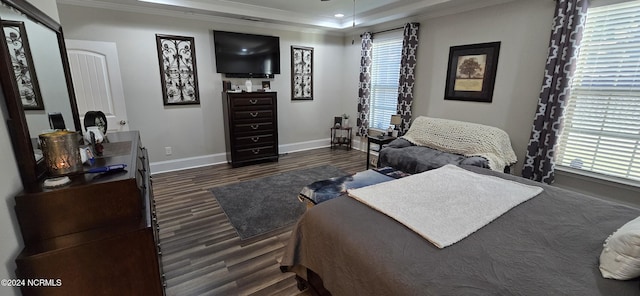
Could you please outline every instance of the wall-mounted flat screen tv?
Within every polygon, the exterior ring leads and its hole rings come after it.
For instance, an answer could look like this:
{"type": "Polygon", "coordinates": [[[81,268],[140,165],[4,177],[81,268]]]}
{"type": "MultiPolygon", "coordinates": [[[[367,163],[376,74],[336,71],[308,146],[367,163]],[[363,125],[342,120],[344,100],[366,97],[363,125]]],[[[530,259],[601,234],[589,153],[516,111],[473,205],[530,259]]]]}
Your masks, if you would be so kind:
{"type": "Polygon", "coordinates": [[[280,54],[279,37],[239,33],[213,30],[217,73],[224,73],[228,77],[237,77],[241,78],[262,77],[273,78],[273,74],[280,74],[280,54]]]}

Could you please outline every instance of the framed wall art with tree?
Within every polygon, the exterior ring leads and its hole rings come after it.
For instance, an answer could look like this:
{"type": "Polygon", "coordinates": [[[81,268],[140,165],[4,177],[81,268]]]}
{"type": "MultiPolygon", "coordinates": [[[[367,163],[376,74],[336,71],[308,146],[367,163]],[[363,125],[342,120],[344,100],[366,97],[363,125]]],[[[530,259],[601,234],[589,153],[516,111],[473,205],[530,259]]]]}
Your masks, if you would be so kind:
{"type": "Polygon", "coordinates": [[[445,91],[445,100],[456,100],[486,102],[492,102],[493,93],[497,68],[500,46],[500,42],[485,43],[450,47],[449,58],[445,91]]]}

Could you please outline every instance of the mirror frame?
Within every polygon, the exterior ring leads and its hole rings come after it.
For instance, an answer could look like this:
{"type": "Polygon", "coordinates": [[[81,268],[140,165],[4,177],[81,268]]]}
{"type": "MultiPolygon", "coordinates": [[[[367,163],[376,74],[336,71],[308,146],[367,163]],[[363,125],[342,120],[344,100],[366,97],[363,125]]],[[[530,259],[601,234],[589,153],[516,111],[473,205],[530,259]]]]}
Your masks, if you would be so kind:
{"type": "MultiPolygon", "coordinates": [[[[32,142],[23,106],[18,90],[17,83],[11,70],[11,58],[6,50],[0,50],[0,83],[5,98],[8,115],[6,119],[13,146],[15,156],[25,192],[36,191],[40,188],[40,180],[45,177],[47,171],[44,160],[36,161],[32,142]]],[[[50,17],[25,0],[0,0],[2,2],[16,9],[32,20],[50,29],[56,34],[62,62],[73,119],[75,130],[82,134],[81,127],[69,64],[61,25],[50,17]]],[[[0,48],[6,48],[6,41],[3,36],[0,40],[0,48]]]]}

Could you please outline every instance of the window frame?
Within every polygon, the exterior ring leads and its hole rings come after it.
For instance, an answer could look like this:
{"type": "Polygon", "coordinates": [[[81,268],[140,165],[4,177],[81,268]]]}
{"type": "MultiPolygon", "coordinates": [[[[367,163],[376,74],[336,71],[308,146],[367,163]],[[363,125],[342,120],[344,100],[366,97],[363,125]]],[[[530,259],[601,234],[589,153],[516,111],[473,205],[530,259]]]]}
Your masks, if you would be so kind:
{"type": "Polygon", "coordinates": [[[398,94],[403,40],[403,32],[400,30],[393,31],[375,34],[372,39],[372,56],[370,96],[369,119],[369,129],[376,131],[385,131],[390,124],[390,116],[396,114],[398,105],[397,98],[398,94]],[[389,66],[396,62],[397,67],[393,66],[398,71],[385,71],[388,73],[380,73],[393,75],[390,81],[388,77],[379,77],[388,80],[383,83],[378,82],[378,73],[376,69],[378,63],[376,63],[376,52],[380,50],[379,46],[387,46],[392,48],[386,48],[383,50],[397,49],[397,54],[390,58],[387,55],[384,62],[389,66]],[[376,108],[376,105],[390,105],[389,96],[393,97],[393,111],[390,111],[390,108],[376,108]],[[382,92],[386,93],[386,101],[378,102],[376,94],[382,94],[382,92]],[[376,114],[381,111],[383,114],[376,114]],[[394,94],[390,95],[389,91],[394,94]],[[387,120],[382,118],[387,117],[387,120]]]}
{"type": "MultiPolygon", "coordinates": [[[[636,187],[640,186],[640,174],[637,169],[640,164],[640,132],[636,134],[625,130],[630,122],[640,121],[640,115],[636,115],[637,105],[640,101],[640,88],[632,86],[626,87],[626,81],[620,66],[627,63],[624,57],[619,57],[616,46],[640,44],[640,38],[628,37],[619,41],[609,37],[603,37],[597,31],[606,31],[608,35],[614,36],[615,32],[611,32],[611,23],[609,15],[604,15],[601,11],[618,9],[617,13],[635,4],[635,10],[640,9],[640,1],[608,1],[588,9],[593,11],[592,19],[604,19],[596,29],[589,26],[589,10],[581,48],[582,53],[578,56],[575,73],[570,84],[570,95],[567,99],[564,112],[563,129],[558,138],[556,155],[556,170],[636,187]],[[623,163],[626,168],[616,168],[616,161],[623,163]],[[626,116],[625,112],[631,112],[630,119],[619,119],[626,116]],[[619,8],[611,7],[615,5],[623,5],[619,8]],[[610,47],[602,46],[614,42],[610,47]],[[612,119],[605,116],[600,114],[611,115],[612,119]],[[604,63],[605,59],[614,61],[604,63]],[[601,67],[594,69],[594,64],[601,67]],[[574,140],[573,144],[567,143],[574,140]]],[[[630,55],[634,65],[640,61],[640,55],[630,55]]],[[[634,80],[640,80],[640,69],[633,72],[634,80]]],[[[628,33],[629,28],[625,27],[622,32],[628,33]]],[[[636,28],[635,34],[640,33],[636,28]]],[[[631,131],[635,130],[631,124],[631,131]]]]}

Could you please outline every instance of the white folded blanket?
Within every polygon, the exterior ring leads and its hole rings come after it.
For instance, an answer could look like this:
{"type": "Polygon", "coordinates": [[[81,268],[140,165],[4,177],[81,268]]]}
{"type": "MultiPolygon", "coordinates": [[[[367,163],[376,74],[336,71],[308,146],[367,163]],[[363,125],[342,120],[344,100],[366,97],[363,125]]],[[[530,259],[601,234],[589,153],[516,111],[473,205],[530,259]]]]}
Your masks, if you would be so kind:
{"type": "Polygon", "coordinates": [[[468,157],[475,156],[479,156],[488,160],[488,164],[491,169],[500,172],[504,171],[505,167],[516,163],[517,159],[516,155],[511,146],[510,139],[506,132],[495,127],[472,123],[459,121],[420,116],[413,121],[408,132],[402,137],[415,145],[428,147],[440,151],[462,155],[468,157]]]}
{"type": "Polygon", "coordinates": [[[452,165],[445,165],[443,167],[391,181],[361,188],[348,190],[349,196],[385,214],[403,224],[438,247],[443,248],[458,242],[489,223],[519,204],[541,193],[543,189],[539,187],[527,185],[493,176],[480,175],[452,165]]]}

